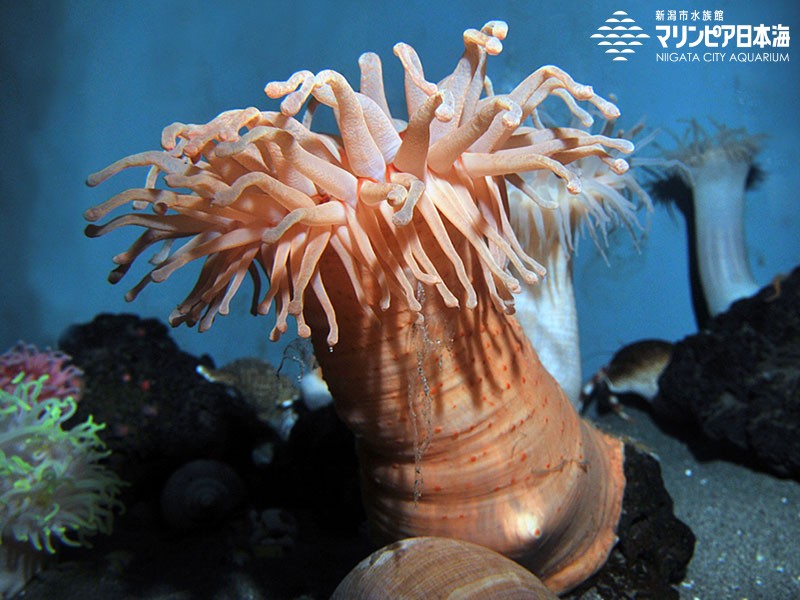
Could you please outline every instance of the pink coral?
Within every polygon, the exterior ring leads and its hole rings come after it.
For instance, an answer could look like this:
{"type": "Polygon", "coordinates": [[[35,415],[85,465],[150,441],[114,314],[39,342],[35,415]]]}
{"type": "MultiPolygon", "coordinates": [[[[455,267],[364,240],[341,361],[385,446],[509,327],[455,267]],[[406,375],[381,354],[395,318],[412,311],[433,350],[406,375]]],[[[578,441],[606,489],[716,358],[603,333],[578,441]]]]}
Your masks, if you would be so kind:
{"type": "Polygon", "coordinates": [[[17,384],[12,384],[12,380],[20,373],[26,374],[22,381],[27,382],[38,380],[43,374],[48,376],[47,380],[43,383],[40,398],[64,398],[71,395],[76,401],[81,397],[83,371],[71,363],[71,357],[63,352],[48,349],[41,351],[34,345],[21,341],[0,356],[0,388],[12,393],[17,384]]]}

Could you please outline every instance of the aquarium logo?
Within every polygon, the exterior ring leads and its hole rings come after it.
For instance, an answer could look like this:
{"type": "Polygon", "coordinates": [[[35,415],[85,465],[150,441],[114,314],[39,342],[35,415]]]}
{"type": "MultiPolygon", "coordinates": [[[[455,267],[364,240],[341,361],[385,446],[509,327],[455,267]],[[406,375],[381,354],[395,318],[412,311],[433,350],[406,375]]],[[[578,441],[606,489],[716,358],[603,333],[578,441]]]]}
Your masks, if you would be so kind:
{"type": "Polygon", "coordinates": [[[632,56],[637,48],[642,46],[642,40],[649,39],[649,35],[645,33],[625,11],[615,11],[590,38],[600,40],[596,43],[616,62],[626,62],[629,56],[632,56]]]}
{"type": "Polygon", "coordinates": [[[766,62],[790,62],[789,50],[791,37],[790,26],[782,24],[724,24],[724,11],[656,10],[656,21],[663,24],[657,25],[655,35],[662,49],[656,52],[656,62],[732,62],[743,63],[766,62]]]}

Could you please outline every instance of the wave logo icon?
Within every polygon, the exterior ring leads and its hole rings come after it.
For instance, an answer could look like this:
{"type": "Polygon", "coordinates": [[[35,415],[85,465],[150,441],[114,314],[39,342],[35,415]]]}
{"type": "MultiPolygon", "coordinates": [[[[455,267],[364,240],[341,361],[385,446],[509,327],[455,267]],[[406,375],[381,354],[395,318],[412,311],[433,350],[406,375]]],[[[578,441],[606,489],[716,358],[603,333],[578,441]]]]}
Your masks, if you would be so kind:
{"type": "Polygon", "coordinates": [[[592,39],[598,39],[598,46],[606,48],[605,53],[613,57],[612,61],[628,61],[627,56],[635,54],[635,48],[643,45],[642,40],[649,39],[649,35],[645,33],[625,11],[615,11],[612,16],[605,20],[605,24],[599,27],[596,33],[591,36],[592,39]]]}

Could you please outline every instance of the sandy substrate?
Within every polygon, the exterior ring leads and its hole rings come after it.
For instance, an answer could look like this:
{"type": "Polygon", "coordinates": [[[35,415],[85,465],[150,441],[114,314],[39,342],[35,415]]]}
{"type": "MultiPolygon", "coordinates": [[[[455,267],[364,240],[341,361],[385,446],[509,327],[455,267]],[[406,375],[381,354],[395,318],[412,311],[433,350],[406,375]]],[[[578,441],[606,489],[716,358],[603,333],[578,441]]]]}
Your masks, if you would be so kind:
{"type": "Polygon", "coordinates": [[[694,556],[689,566],[687,577],[680,587],[681,598],[692,600],[744,599],[787,600],[800,598],[800,483],[782,479],[721,460],[699,461],[684,444],[660,431],[647,414],[630,408],[625,408],[631,419],[627,422],[612,414],[598,418],[600,426],[615,433],[641,442],[645,448],[659,457],[665,485],[675,502],[675,514],[691,527],[697,538],[694,556]]]}

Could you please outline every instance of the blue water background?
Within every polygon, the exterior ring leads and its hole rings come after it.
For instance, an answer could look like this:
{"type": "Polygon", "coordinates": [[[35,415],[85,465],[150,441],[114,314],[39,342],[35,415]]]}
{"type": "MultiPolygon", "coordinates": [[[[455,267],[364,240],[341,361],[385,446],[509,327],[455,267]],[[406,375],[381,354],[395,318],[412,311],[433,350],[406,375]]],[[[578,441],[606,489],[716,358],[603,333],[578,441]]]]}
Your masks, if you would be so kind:
{"type": "MultiPolygon", "coordinates": [[[[299,69],[335,68],[355,83],[358,79],[357,58],[365,50],[381,54],[392,112],[403,116],[402,73],[391,47],[399,40],[413,44],[433,82],[449,73],[462,52],[462,31],[496,18],[508,21],[510,29],[502,55],[491,58],[488,72],[498,92],[506,91],[541,64],[556,64],[603,95],[614,94],[624,115],[619,125],[629,127],[644,117],[650,127],[681,133],[689,117],[769,135],[758,161],[767,178],[747,196],[746,232],[753,273],[760,284],[800,263],[800,228],[798,142],[800,131],[800,40],[789,43],[790,61],[775,64],[715,62],[657,63],[658,42],[653,36],[627,63],[613,63],[589,36],[616,10],[626,10],[652,37],[658,10],[723,10],[725,23],[789,25],[792,37],[800,33],[800,4],[794,1],[659,0],[604,2],[577,0],[510,2],[437,2],[413,0],[402,2],[182,2],[176,1],[20,2],[0,2],[2,168],[0,172],[0,350],[20,339],[52,346],[67,325],[92,319],[100,311],[131,311],[164,319],[188,291],[199,268],[183,268],[164,284],[151,285],[132,306],[121,297],[144,271],[141,267],[115,287],[106,282],[111,256],[127,247],[135,232],[118,232],[95,241],[84,238],[82,211],[117,192],[143,183],[144,170],[125,174],[94,190],[83,185],[87,175],[126,155],[158,147],[162,127],[175,121],[204,123],[225,109],[252,105],[270,110],[278,106],[261,92],[267,80],[284,79],[299,69]]],[[[684,221],[659,206],[649,218],[649,231],[637,254],[624,231],[612,235],[608,267],[588,238],[581,244],[574,271],[580,318],[584,374],[594,372],[620,345],[650,336],[676,340],[696,330],[690,299],[684,221]]],[[[258,355],[278,362],[290,335],[277,345],[266,340],[272,319],[248,315],[249,284],[244,285],[229,317],[219,319],[208,334],[181,327],[173,332],[182,347],[196,354],[209,353],[219,364],[240,356],[258,355]]],[[[669,135],[659,138],[669,147],[669,135]]]]}

